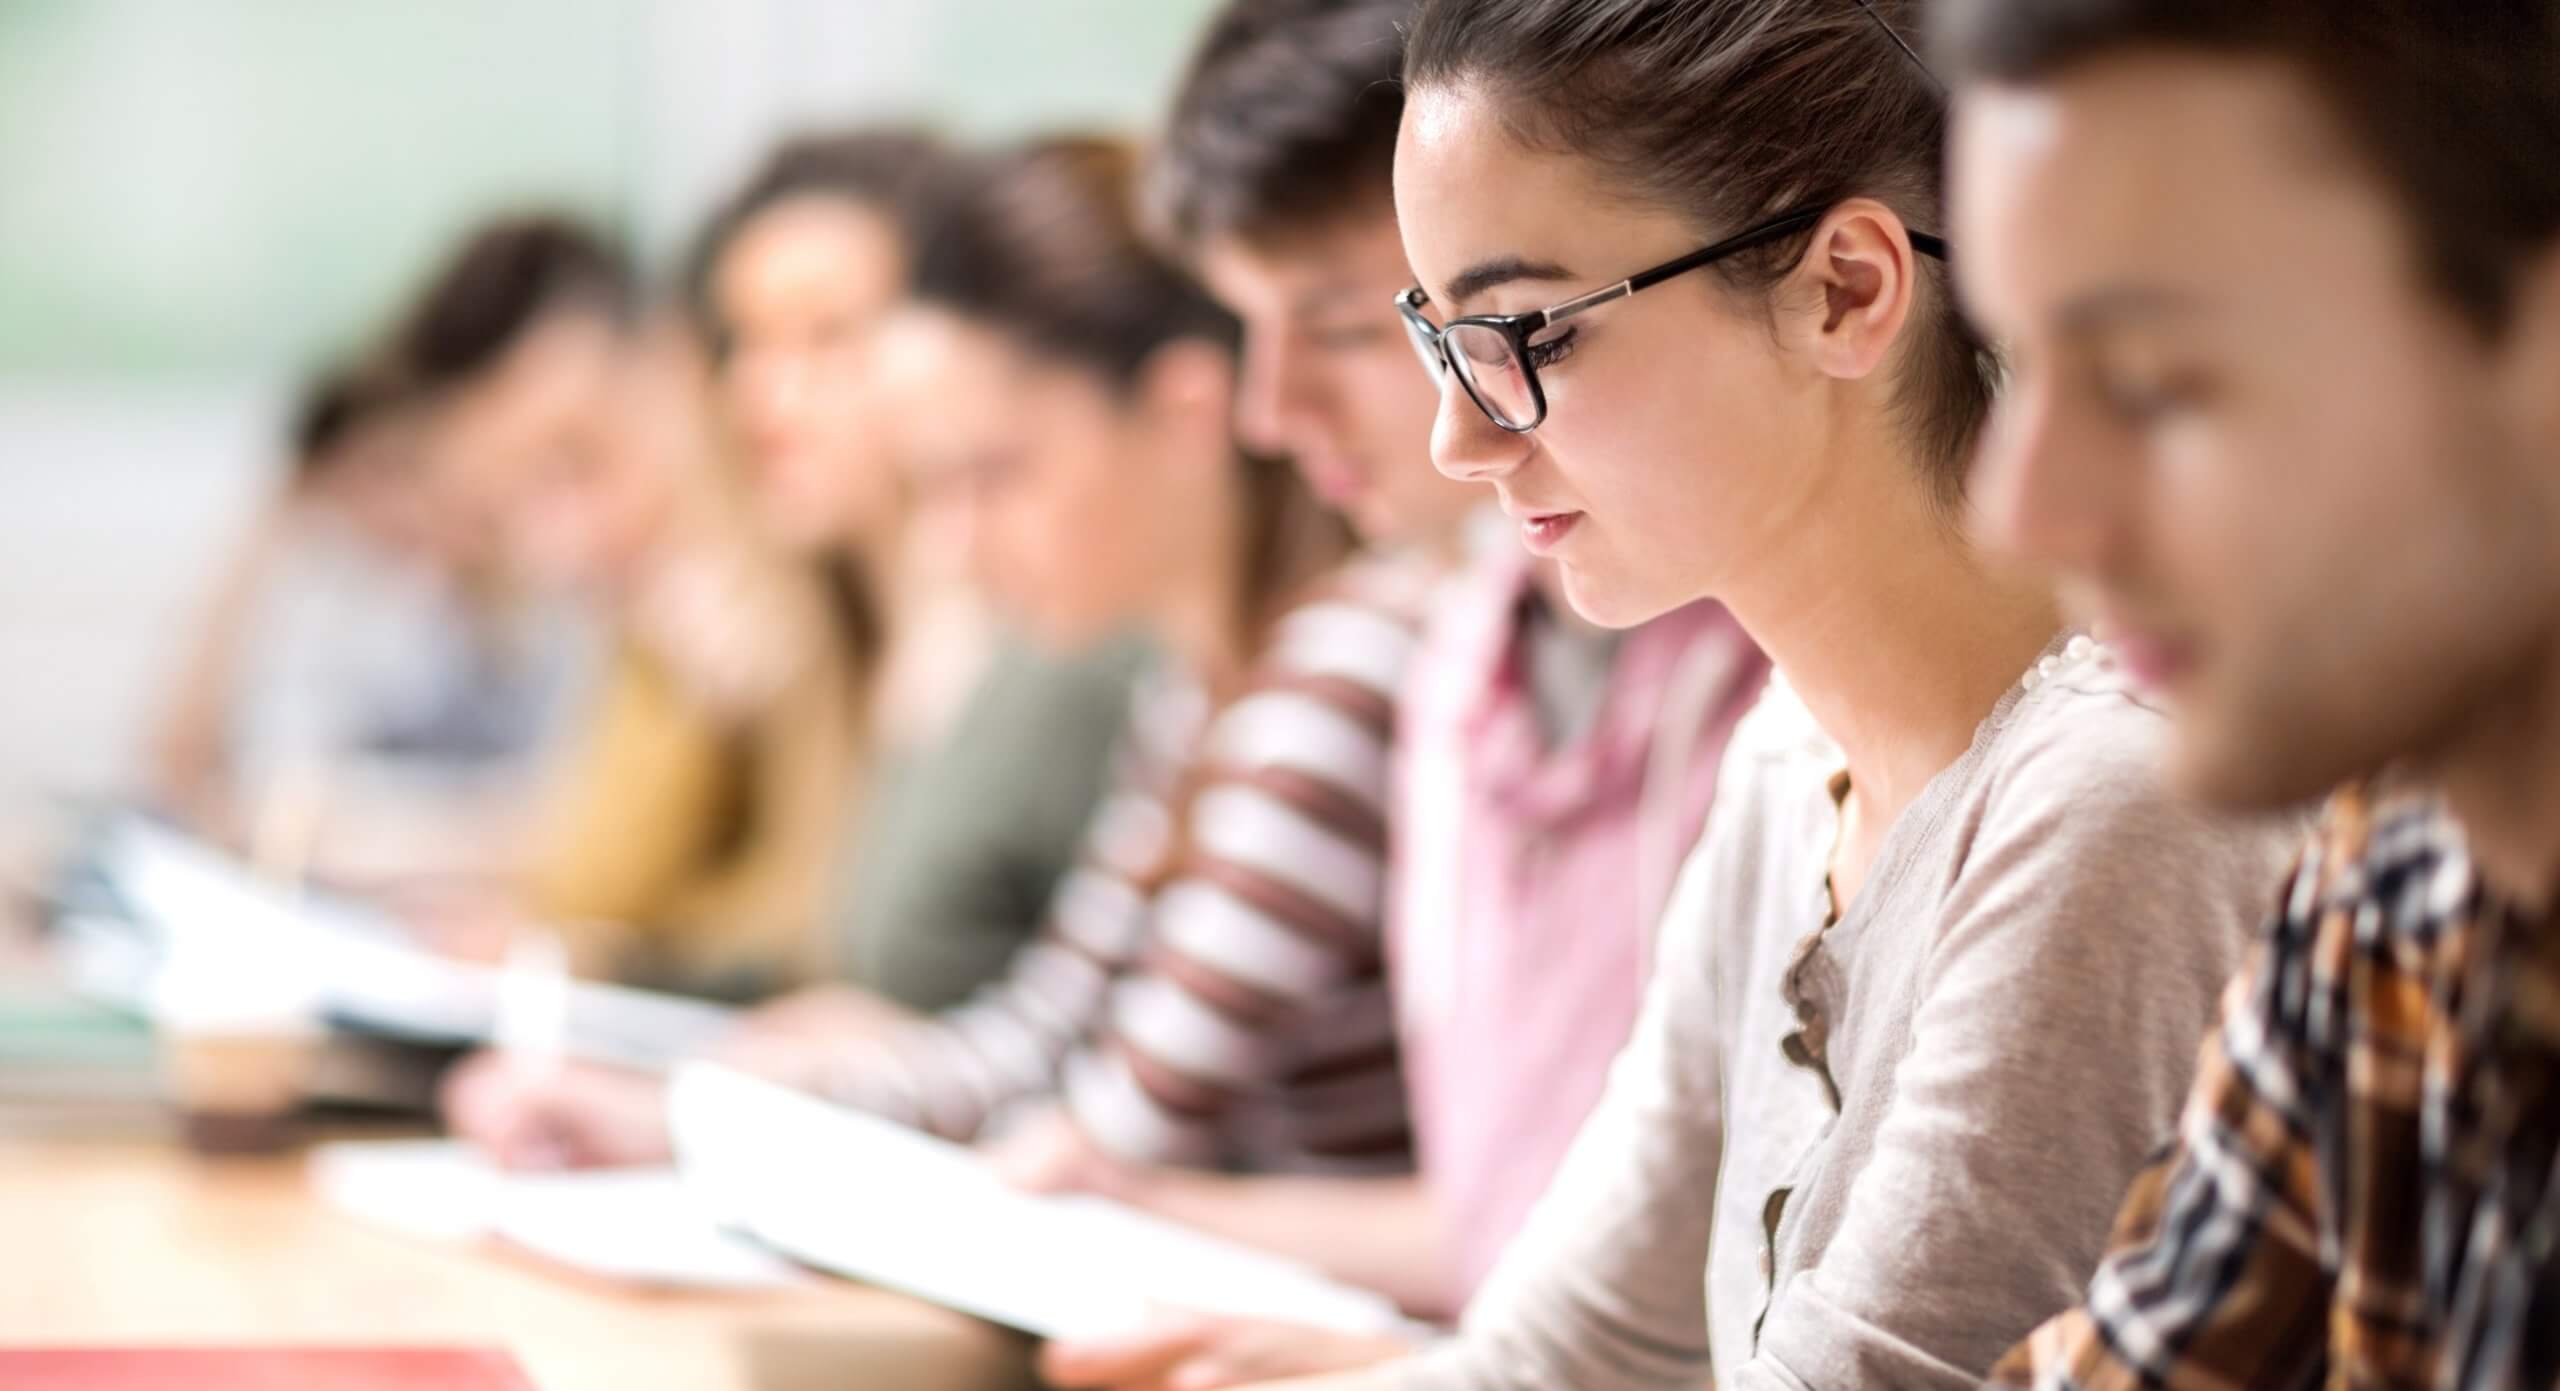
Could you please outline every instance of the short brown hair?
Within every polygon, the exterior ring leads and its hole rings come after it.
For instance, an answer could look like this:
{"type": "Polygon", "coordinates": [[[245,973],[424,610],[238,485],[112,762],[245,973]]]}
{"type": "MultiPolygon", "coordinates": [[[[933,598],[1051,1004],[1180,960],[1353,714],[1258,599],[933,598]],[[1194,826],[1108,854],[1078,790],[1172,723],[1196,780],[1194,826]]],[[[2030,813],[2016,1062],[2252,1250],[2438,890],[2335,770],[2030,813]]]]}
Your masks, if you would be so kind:
{"type": "Polygon", "coordinates": [[[1390,199],[1394,150],[1403,108],[1401,22],[1413,14],[1414,0],[1232,0],[1215,15],[1178,88],[1147,189],[1148,218],[1159,234],[1184,247],[1225,235],[1260,242],[1295,234],[1371,203],[1383,206],[1390,199]]]}
{"type": "MultiPolygon", "coordinates": [[[[1636,198],[1690,216],[1704,236],[1734,233],[1772,216],[1864,196],[1890,205],[1914,229],[1935,230],[1940,220],[1945,94],[1902,40],[1913,4],[1898,0],[1425,0],[1408,41],[1406,79],[1414,86],[1478,83],[1506,106],[1505,125],[1524,145],[1590,158],[1636,198]]],[[[2000,370],[1996,355],[1957,311],[1942,269],[1924,269],[1911,349],[1897,391],[1898,411],[1926,461],[1931,492],[1950,507],[1961,500],[1971,444],[1988,414],[2000,370]]],[[[1798,233],[1715,267],[1729,284],[1756,291],[1774,285],[1802,256],[1808,235],[1798,233]]]]}
{"type": "Polygon", "coordinates": [[[2479,327],[2494,333],[2507,321],[2519,268],[2560,236],[2560,2],[2537,0],[1950,0],[1938,21],[1937,46],[1953,70],[1974,81],[2040,81],[2082,62],[2134,50],[2184,49],[2278,59],[2307,76],[2356,149],[2398,198],[2418,238],[2425,271],[2442,294],[2479,327]]]}

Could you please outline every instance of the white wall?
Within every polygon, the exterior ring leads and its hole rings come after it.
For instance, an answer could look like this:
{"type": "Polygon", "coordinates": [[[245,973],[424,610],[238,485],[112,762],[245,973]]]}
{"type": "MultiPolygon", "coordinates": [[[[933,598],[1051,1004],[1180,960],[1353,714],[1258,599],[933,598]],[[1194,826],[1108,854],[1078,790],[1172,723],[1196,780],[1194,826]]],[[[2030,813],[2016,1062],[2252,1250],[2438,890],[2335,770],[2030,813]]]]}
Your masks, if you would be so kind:
{"type": "Polygon", "coordinates": [[[189,625],[223,541],[241,527],[266,484],[273,394],[250,384],[147,388],[133,385],[0,384],[0,675],[0,797],[21,798],[35,791],[93,791],[125,785],[149,702],[189,625]]]}

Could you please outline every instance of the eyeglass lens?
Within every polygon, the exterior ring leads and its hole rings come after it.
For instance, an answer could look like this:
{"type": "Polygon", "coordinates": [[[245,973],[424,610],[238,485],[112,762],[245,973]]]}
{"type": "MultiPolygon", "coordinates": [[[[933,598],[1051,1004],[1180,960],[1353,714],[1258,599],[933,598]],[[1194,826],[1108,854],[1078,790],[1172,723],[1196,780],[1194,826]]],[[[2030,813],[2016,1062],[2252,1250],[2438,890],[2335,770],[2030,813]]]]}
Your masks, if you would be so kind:
{"type": "Polygon", "coordinates": [[[1450,357],[1475,400],[1500,423],[1511,428],[1528,428],[1538,413],[1529,377],[1507,334],[1486,325],[1460,323],[1449,330],[1446,336],[1450,357]]]}

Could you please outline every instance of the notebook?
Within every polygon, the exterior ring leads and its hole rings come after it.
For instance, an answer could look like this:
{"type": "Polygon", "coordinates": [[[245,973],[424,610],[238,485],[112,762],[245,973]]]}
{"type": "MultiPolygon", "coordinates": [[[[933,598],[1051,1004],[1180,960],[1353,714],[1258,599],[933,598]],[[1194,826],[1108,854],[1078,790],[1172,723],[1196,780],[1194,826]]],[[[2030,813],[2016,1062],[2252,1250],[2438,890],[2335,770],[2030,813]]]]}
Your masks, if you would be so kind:
{"type": "Polygon", "coordinates": [[[491,1348],[236,1348],[0,1349],[0,1385],[15,1391],[317,1391],[533,1391],[533,1387],[509,1354],[491,1348]]]}
{"type": "Polygon", "coordinates": [[[1166,1307],[1267,1318],[1359,1333],[1411,1329],[1384,1297],[1337,1283],[1308,1267],[1095,1198],[1037,1196],[1006,1185],[976,1152],[713,1065],[694,1062],[676,1071],[669,1101],[679,1167],[708,1210],[794,1259],[1047,1338],[1130,1331],[1166,1307]]]}

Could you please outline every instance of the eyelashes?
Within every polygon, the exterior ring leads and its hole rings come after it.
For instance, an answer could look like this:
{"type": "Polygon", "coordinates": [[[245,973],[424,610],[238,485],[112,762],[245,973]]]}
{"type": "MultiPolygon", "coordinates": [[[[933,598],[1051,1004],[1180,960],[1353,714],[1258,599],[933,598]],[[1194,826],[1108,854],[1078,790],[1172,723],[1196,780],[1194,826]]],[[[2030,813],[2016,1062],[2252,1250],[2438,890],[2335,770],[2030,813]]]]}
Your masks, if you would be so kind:
{"type": "Polygon", "coordinates": [[[1570,356],[1578,339],[1580,329],[1568,328],[1561,335],[1548,341],[1530,344],[1527,351],[1527,359],[1533,370],[1545,370],[1570,356]]]}
{"type": "Polygon", "coordinates": [[[2120,420],[2138,428],[2149,428],[2178,417],[2205,404],[2210,392],[2203,380],[2189,374],[2130,377],[2113,376],[2102,372],[2096,377],[2096,395],[2120,420]]]}

